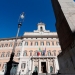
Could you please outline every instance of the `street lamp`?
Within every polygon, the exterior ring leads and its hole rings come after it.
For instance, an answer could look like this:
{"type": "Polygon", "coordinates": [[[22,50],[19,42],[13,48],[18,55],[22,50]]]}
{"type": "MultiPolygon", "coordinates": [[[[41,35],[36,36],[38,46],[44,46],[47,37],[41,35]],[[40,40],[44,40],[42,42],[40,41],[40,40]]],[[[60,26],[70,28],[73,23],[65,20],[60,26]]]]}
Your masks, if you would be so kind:
{"type": "MultiPolygon", "coordinates": [[[[10,72],[13,66],[11,65],[14,64],[19,65],[18,64],[18,63],[13,61],[13,58],[15,54],[15,50],[17,42],[18,35],[20,30],[20,26],[21,27],[24,20],[24,12],[20,14],[18,22],[18,29],[17,33],[14,44],[12,52],[10,58],[11,59],[7,62],[6,67],[5,75],[11,75],[10,72]]],[[[15,66],[16,65],[14,65],[14,66],[15,66]]]]}
{"type": "Polygon", "coordinates": [[[15,49],[17,42],[18,35],[20,30],[20,26],[21,27],[24,20],[24,12],[21,14],[20,15],[18,22],[18,29],[16,37],[14,44],[14,45],[11,55],[10,60],[12,61],[15,53],[15,49]]]}

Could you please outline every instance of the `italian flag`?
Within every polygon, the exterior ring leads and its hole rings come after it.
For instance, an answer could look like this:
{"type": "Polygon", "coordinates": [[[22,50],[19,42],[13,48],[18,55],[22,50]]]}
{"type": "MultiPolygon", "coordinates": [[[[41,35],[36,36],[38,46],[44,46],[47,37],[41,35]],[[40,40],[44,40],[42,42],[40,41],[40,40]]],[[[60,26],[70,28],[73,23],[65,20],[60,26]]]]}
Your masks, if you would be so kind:
{"type": "Polygon", "coordinates": [[[41,50],[40,47],[37,53],[37,56],[40,56],[41,54],[41,50]]]}

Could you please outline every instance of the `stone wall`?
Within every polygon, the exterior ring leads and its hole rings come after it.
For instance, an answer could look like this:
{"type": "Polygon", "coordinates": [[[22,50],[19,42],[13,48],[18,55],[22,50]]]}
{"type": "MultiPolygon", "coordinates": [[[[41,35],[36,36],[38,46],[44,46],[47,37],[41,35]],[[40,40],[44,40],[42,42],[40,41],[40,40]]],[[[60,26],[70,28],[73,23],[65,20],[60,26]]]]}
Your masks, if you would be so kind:
{"type": "Polygon", "coordinates": [[[60,68],[59,73],[60,71],[61,75],[66,75],[64,74],[69,75],[70,75],[74,74],[75,75],[75,59],[74,60],[75,56],[75,29],[74,25],[75,27],[75,22],[73,17],[74,16],[69,14],[73,14],[75,10],[75,5],[73,1],[74,0],[50,0],[52,1],[52,5],[54,10],[56,21],[56,26],[57,32],[59,39],[60,44],[62,51],[58,56],[59,68],[60,68]]]}

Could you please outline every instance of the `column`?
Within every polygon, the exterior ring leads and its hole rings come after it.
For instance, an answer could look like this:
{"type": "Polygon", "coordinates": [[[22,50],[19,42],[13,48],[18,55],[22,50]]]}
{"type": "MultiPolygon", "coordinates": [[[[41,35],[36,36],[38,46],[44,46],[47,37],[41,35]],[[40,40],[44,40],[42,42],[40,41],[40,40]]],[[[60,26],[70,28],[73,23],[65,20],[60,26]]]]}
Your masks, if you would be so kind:
{"type": "Polygon", "coordinates": [[[50,68],[49,64],[49,60],[47,60],[47,72],[50,73],[50,71],[49,66],[50,68]]]}
{"type": "Polygon", "coordinates": [[[54,61],[55,69],[55,73],[57,73],[59,69],[59,66],[57,58],[55,58],[54,61]]]}
{"type": "Polygon", "coordinates": [[[54,57],[53,59],[53,73],[55,73],[55,68],[54,61],[54,57]]]}
{"type": "Polygon", "coordinates": [[[32,58],[32,74],[34,70],[34,60],[32,58]]]}
{"type": "Polygon", "coordinates": [[[41,64],[40,59],[38,59],[38,63],[39,69],[38,73],[41,73],[41,64]]]}
{"type": "Polygon", "coordinates": [[[22,40],[22,47],[20,51],[20,57],[23,57],[24,48],[25,40],[22,40]]]}
{"type": "Polygon", "coordinates": [[[20,52],[20,57],[18,66],[17,73],[19,73],[21,69],[21,64],[22,60],[21,57],[23,57],[23,53],[24,49],[25,40],[22,40],[22,46],[20,52]]]}

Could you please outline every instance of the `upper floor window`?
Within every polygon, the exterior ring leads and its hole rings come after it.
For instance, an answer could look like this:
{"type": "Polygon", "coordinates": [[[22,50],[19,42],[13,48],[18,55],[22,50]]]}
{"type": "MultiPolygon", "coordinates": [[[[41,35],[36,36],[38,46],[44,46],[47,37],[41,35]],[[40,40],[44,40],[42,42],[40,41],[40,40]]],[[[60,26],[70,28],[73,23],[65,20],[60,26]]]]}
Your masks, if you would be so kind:
{"type": "Polygon", "coordinates": [[[10,42],[9,47],[12,47],[12,43],[11,44],[10,42]]]}
{"type": "Polygon", "coordinates": [[[1,47],[4,47],[4,44],[1,44],[1,47]]]}
{"type": "Polygon", "coordinates": [[[35,46],[38,46],[38,42],[35,42],[35,46]]]}
{"type": "Polygon", "coordinates": [[[58,51],[59,55],[62,51],[60,50],[58,51]]]}
{"type": "Polygon", "coordinates": [[[8,47],[8,44],[5,44],[5,47],[8,47]]]}
{"type": "Polygon", "coordinates": [[[23,56],[27,56],[27,51],[25,50],[23,54],[23,56]]]}
{"type": "Polygon", "coordinates": [[[28,42],[25,42],[25,45],[28,46],[28,42]]]}
{"type": "Polygon", "coordinates": [[[48,56],[51,56],[51,51],[49,49],[48,54],[48,56]]]}
{"type": "Polygon", "coordinates": [[[43,31],[43,27],[40,27],[40,31],[43,31]]]}
{"type": "Polygon", "coordinates": [[[56,42],[56,45],[59,45],[59,42],[56,42]]]}
{"type": "Polygon", "coordinates": [[[56,56],[56,50],[53,50],[54,56],[56,56]]]}
{"type": "Polygon", "coordinates": [[[25,69],[26,63],[22,63],[21,66],[22,69],[25,69]]]}
{"type": "Polygon", "coordinates": [[[1,57],[4,57],[5,56],[5,52],[2,52],[1,57]]]}
{"type": "Polygon", "coordinates": [[[44,46],[44,42],[41,42],[41,46],[44,46]]]}
{"type": "Polygon", "coordinates": [[[32,46],[33,44],[31,41],[30,45],[32,46]]]}
{"type": "Polygon", "coordinates": [[[30,56],[32,56],[32,52],[34,51],[30,50],[29,53],[30,51],[30,56]]]}
{"type": "Polygon", "coordinates": [[[52,42],[52,45],[54,45],[54,42],[52,42]]]}
{"type": "Polygon", "coordinates": [[[46,46],[50,46],[50,42],[45,43],[48,45],[46,46]]]}
{"type": "Polygon", "coordinates": [[[10,52],[7,52],[6,57],[10,57],[10,52]]]}
{"type": "MultiPolygon", "coordinates": [[[[20,41],[19,46],[22,46],[22,42],[21,43],[20,41]]],[[[17,43],[16,44],[17,46],[17,43]]]]}
{"type": "Polygon", "coordinates": [[[38,50],[34,51],[34,56],[37,56],[37,51],[38,50]]]}
{"type": "Polygon", "coordinates": [[[17,57],[20,56],[20,51],[17,52],[17,57]]]}
{"type": "Polygon", "coordinates": [[[1,48],[1,44],[0,46],[1,48]]]}

